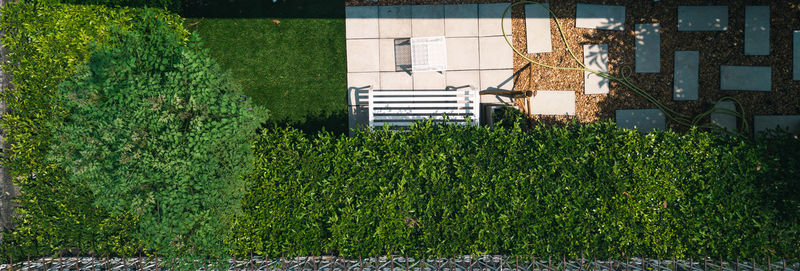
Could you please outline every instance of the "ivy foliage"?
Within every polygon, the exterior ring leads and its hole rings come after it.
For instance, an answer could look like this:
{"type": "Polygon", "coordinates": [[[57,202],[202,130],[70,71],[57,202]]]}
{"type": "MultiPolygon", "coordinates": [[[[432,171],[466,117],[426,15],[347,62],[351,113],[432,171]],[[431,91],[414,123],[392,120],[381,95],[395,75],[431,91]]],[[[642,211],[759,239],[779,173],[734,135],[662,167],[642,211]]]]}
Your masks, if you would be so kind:
{"type": "MultiPolygon", "coordinates": [[[[138,222],[132,215],[112,215],[93,204],[94,197],[86,183],[69,179],[62,168],[45,160],[53,134],[51,123],[59,123],[66,113],[56,89],[59,84],[73,75],[78,67],[86,62],[94,48],[111,45],[111,29],[132,30],[141,27],[136,22],[141,20],[143,9],[121,8],[117,9],[101,6],[63,4],[44,0],[40,1],[22,1],[5,5],[1,11],[0,26],[5,32],[2,42],[8,49],[8,63],[2,63],[3,70],[9,73],[12,87],[6,89],[3,95],[8,111],[0,121],[11,145],[10,156],[4,158],[4,165],[9,168],[15,184],[20,187],[22,195],[18,197],[16,228],[4,234],[0,252],[17,257],[67,252],[79,248],[101,255],[112,253],[129,255],[141,246],[132,233],[138,222]]],[[[179,16],[154,10],[155,15],[168,24],[170,30],[183,40],[188,39],[188,32],[182,27],[183,21],[179,16]]]]}
{"type": "MultiPolygon", "coordinates": [[[[616,128],[613,123],[534,128],[526,131],[505,121],[507,127],[438,126],[420,123],[407,131],[363,131],[351,138],[323,133],[311,137],[292,128],[264,130],[255,145],[256,169],[247,179],[248,187],[243,206],[244,212],[235,225],[237,252],[278,256],[283,253],[304,255],[337,254],[355,257],[371,255],[447,256],[468,254],[553,255],[605,257],[657,256],[734,258],[796,256],[800,250],[798,237],[800,198],[788,191],[800,192],[796,178],[786,174],[786,166],[797,165],[800,156],[780,157],[768,153],[766,144],[695,130],[679,133],[669,131],[646,134],[616,128]]],[[[800,139],[780,134],[785,149],[800,153],[800,139]]]]}
{"type": "Polygon", "coordinates": [[[145,31],[112,31],[111,45],[94,52],[88,63],[71,78],[59,85],[58,94],[69,114],[55,129],[48,159],[65,169],[72,183],[84,182],[93,194],[96,204],[116,216],[131,214],[139,220],[139,228],[136,234],[148,248],[170,256],[224,256],[232,217],[238,212],[244,188],[242,178],[253,165],[251,142],[260,123],[266,119],[266,111],[251,104],[234,85],[230,74],[224,73],[200,46],[199,36],[191,36],[188,46],[153,11],[145,11],[137,23],[145,31]]]}

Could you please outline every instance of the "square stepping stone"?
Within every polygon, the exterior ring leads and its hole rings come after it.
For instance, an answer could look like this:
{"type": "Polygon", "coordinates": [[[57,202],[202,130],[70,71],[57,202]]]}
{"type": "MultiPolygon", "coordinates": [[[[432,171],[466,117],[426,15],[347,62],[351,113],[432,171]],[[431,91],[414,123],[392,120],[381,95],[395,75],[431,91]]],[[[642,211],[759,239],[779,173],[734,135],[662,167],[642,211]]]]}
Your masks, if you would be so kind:
{"type": "Polygon", "coordinates": [[[678,6],[678,31],[724,31],[728,29],[728,6],[678,6]]]}
{"type": "Polygon", "coordinates": [[[346,14],[346,39],[369,38],[378,38],[379,34],[378,21],[379,21],[378,10],[378,6],[349,6],[345,8],[346,14]]]}
{"type": "Polygon", "coordinates": [[[793,34],[793,80],[800,80],[800,31],[794,31],[793,34]]]}
{"type": "MultiPolygon", "coordinates": [[[[587,44],[583,46],[584,56],[584,63],[588,69],[604,72],[608,73],[608,45],[604,44],[587,44]]],[[[591,72],[585,71],[584,74],[584,94],[609,94],[609,80],[591,72]]]]}
{"type": "Polygon", "coordinates": [[[510,36],[512,32],[511,15],[510,11],[503,21],[501,20],[505,10],[512,4],[508,3],[496,3],[494,4],[479,4],[478,11],[479,9],[479,36],[483,37],[486,36],[502,36],[502,31],[501,24],[505,29],[506,33],[510,36]]]}
{"type": "Polygon", "coordinates": [[[800,115],[754,115],[754,129],[756,133],[763,132],[767,130],[774,130],[780,127],[781,129],[786,130],[793,134],[800,135],[800,115]]]}
{"type": "Polygon", "coordinates": [[[535,96],[529,98],[531,102],[531,113],[539,115],[566,115],[575,116],[575,91],[549,91],[537,90],[535,96]]]}
{"type": "Polygon", "coordinates": [[[412,30],[411,37],[417,37],[444,36],[444,5],[412,5],[412,30]]]}
{"type": "MultiPolygon", "coordinates": [[[[480,91],[495,91],[499,90],[512,91],[514,90],[514,74],[512,69],[506,69],[502,70],[480,70],[480,91]]],[[[506,96],[494,95],[481,95],[481,102],[484,103],[507,104],[511,104],[513,103],[512,99],[506,96]]]]}
{"type": "Polygon", "coordinates": [[[635,36],[636,40],[635,63],[635,68],[637,73],[660,73],[660,24],[656,23],[654,24],[636,24],[635,36]]]}
{"type": "Polygon", "coordinates": [[[662,130],[666,129],[666,122],[664,113],[659,109],[635,109],[631,110],[616,110],[616,126],[623,129],[634,129],[640,132],[645,133],[657,130],[662,130]]]}
{"type": "Polygon", "coordinates": [[[509,46],[503,36],[497,36],[493,37],[483,37],[479,38],[480,62],[480,69],[509,69],[513,68],[513,50],[509,46]]]}
{"type": "Polygon", "coordinates": [[[478,4],[459,4],[457,5],[445,5],[445,37],[476,37],[479,35],[478,26],[478,4]]]}
{"type": "Polygon", "coordinates": [[[771,91],[771,67],[767,66],[726,66],[722,65],[720,73],[720,90],[734,90],[757,91],[771,91]]]}
{"type": "Polygon", "coordinates": [[[378,72],[372,72],[368,73],[347,73],[348,95],[348,105],[352,106],[357,105],[368,105],[368,92],[370,88],[378,90],[381,89],[380,84],[380,76],[378,72]]]}
{"type": "Polygon", "coordinates": [[[625,7],[623,6],[602,5],[588,4],[577,4],[576,21],[576,28],[588,28],[606,30],[616,30],[620,31],[624,30],[625,14],[625,7]]]}
{"type": "Polygon", "coordinates": [[[379,39],[353,39],[346,41],[347,61],[347,68],[348,72],[375,72],[379,71],[379,39]]]}
{"type": "Polygon", "coordinates": [[[411,6],[405,5],[399,6],[378,6],[379,16],[379,34],[380,38],[407,38],[411,36],[411,6]]]}
{"type": "Polygon", "coordinates": [[[445,74],[436,72],[423,72],[419,73],[413,73],[412,76],[413,82],[413,86],[414,90],[445,90],[446,87],[445,74]]]}
{"type": "Polygon", "coordinates": [[[525,5],[526,25],[526,36],[528,53],[547,53],[552,52],[552,46],[550,20],[550,13],[545,7],[549,8],[549,4],[545,3],[541,4],[529,4],[525,5]]]}
{"type": "Polygon", "coordinates": [[[480,72],[476,70],[469,70],[465,71],[447,71],[445,74],[446,86],[449,87],[461,90],[467,88],[465,89],[473,88],[477,91],[481,90],[480,89],[480,72]]]}
{"type": "Polygon", "coordinates": [[[464,38],[446,38],[447,56],[447,66],[448,70],[475,70],[479,69],[479,45],[477,37],[466,37],[464,38]]]}
{"type": "Polygon", "coordinates": [[[715,110],[721,110],[711,114],[710,119],[712,124],[717,125],[721,127],[730,132],[737,132],[737,120],[736,116],[722,112],[736,112],[736,106],[734,102],[728,101],[722,101],[715,104],[715,110]]]}
{"type": "Polygon", "coordinates": [[[745,55],[769,55],[770,51],[770,6],[746,6],[745,11],[746,16],[745,25],[745,55]]]}
{"type": "Polygon", "coordinates": [[[677,101],[688,100],[698,100],[699,73],[699,51],[676,51],[674,59],[674,78],[673,99],[677,101]]]}
{"type": "Polygon", "coordinates": [[[404,72],[381,72],[379,80],[380,80],[380,90],[393,90],[402,91],[413,90],[413,80],[411,74],[404,72]]]}

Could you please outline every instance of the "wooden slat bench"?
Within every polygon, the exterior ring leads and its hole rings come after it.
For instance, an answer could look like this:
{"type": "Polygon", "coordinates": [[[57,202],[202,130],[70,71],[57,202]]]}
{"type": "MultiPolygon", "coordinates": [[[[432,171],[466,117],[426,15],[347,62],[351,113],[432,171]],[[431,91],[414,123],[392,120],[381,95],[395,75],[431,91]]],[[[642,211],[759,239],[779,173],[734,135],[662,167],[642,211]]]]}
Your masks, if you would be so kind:
{"type": "Polygon", "coordinates": [[[381,90],[369,90],[368,100],[369,104],[369,125],[372,127],[389,125],[394,126],[409,126],[415,121],[430,119],[447,123],[466,124],[468,119],[474,124],[478,124],[480,119],[480,95],[478,90],[473,86],[458,88],[450,88],[443,90],[423,90],[403,91],[381,90]]]}

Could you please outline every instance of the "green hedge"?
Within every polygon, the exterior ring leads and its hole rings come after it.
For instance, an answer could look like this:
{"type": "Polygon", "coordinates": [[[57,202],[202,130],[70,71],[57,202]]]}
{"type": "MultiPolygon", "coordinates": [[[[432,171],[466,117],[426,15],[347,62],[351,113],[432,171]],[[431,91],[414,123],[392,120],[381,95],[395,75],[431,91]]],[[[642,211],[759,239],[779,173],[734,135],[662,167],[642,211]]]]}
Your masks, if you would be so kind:
{"type": "MultiPolygon", "coordinates": [[[[65,112],[55,88],[67,78],[73,75],[78,67],[87,61],[93,48],[108,45],[112,27],[121,30],[133,30],[137,28],[136,22],[141,19],[142,9],[121,8],[117,9],[101,6],[60,4],[46,1],[23,1],[19,3],[6,5],[2,10],[0,27],[7,32],[2,41],[8,48],[8,63],[3,63],[3,70],[10,73],[12,88],[6,90],[4,97],[9,111],[0,122],[8,134],[7,140],[11,143],[11,155],[4,160],[22,193],[18,200],[21,207],[16,209],[18,217],[15,230],[4,234],[0,252],[4,255],[12,254],[19,256],[62,252],[71,247],[90,248],[97,254],[114,253],[131,253],[141,245],[131,236],[137,222],[131,215],[113,216],[93,205],[94,198],[85,183],[69,181],[64,170],[44,160],[50,146],[54,124],[64,116],[65,112]]],[[[158,17],[166,21],[175,32],[184,40],[188,38],[188,32],[182,26],[182,18],[157,10],[158,17]]]]}
{"type": "Polygon", "coordinates": [[[525,132],[518,126],[502,128],[418,125],[405,132],[363,132],[351,138],[322,134],[310,137],[294,129],[271,129],[263,131],[255,146],[257,155],[256,170],[247,180],[249,187],[243,205],[244,214],[234,227],[238,254],[340,254],[349,256],[391,254],[441,256],[459,254],[558,255],[576,256],[585,253],[594,257],[645,256],[708,256],[729,258],[766,256],[795,258],[800,251],[798,182],[795,174],[800,156],[800,140],[783,134],[767,145],[697,130],[684,133],[664,132],[645,134],[617,129],[611,122],[581,126],[540,127],[525,132]],[[769,150],[780,150],[790,155],[778,155],[769,150]]]}
{"type": "Polygon", "coordinates": [[[183,0],[61,0],[62,3],[69,4],[96,5],[102,5],[110,7],[140,7],[163,8],[175,13],[181,13],[183,6],[183,0]]]}

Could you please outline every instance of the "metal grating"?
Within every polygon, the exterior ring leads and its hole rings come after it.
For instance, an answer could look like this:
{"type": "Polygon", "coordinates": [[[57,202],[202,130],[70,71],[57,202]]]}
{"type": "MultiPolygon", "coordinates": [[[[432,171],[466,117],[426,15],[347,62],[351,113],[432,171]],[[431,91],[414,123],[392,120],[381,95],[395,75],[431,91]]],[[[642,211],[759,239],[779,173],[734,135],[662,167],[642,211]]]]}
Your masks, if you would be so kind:
{"type": "Polygon", "coordinates": [[[412,72],[444,72],[447,67],[447,56],[445,40],[444,36],[439,36],[435,37],[419,37],[410,39],[411,47],[412,72]]]}
{"type": "Polygon", "coordinates": [[[399,39],[395,39],[394,42],[395,64],[396,72],[401,72],[403,71],[407,72],[411,72],[412,65],[411,54],[411,44],[409,38],[401,38],[399,39]]]}

